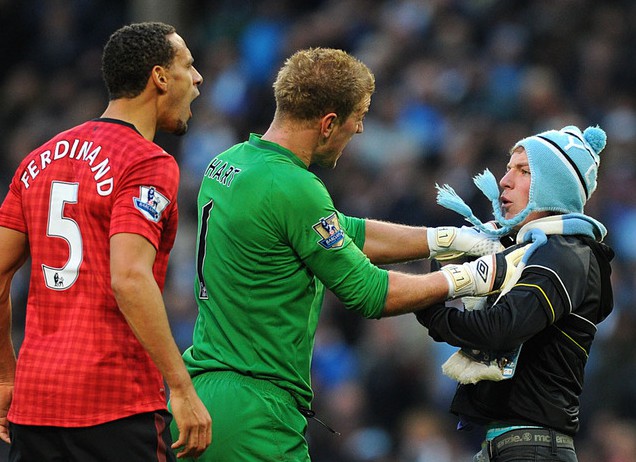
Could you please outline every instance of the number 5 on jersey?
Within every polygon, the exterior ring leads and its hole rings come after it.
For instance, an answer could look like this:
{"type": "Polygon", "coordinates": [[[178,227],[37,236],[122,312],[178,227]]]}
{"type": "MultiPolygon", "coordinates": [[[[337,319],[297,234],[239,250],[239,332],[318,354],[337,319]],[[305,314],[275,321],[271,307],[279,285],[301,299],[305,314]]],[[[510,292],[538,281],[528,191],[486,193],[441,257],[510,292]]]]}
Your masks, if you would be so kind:
{"type": "Polygon", "coordinates": [[[51,185],[51,190],[47,226],[47,236],[66,240],[69,247],[69,257],[65,265],[59,268],[48,266],[42,263],[42,268],[46,286],[54,290],[65,290],[71,287],[78,278],[80,265],[83,259],[83,245],[82,236],[78,224],[73,219],[63,216],[65,203],[77,204],[79,184],[54,181],[51,185]]]}

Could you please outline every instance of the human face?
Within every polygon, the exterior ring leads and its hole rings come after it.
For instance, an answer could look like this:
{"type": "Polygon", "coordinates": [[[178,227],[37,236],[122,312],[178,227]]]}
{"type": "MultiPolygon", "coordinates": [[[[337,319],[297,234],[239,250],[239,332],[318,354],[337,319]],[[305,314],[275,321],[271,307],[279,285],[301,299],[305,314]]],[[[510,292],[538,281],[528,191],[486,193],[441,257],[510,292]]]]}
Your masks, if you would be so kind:
{"type": "Polygon", "coordinates": [[[358,106],[346,120],[338,124],[334,124],[334,127],[326,141],[315,157],[317,164],[325,167],[334,168],[344,149],[355,134],[360,134],[364,131],[363,122],[364,118],[369,110],[371,99],[371,95],[367,95],[358,106]]]}
{"type": "MultiPolygon", "coordinates": [[[[507,166],[507,172],[502,178],[499,183],[503,190],[500,197],[502,212],[505,219],[509,220],[525,209],[528,204],[531,184],[531,173],[526,151],[523,147],[517,147],[512,153],[507,166]]],[[[518,229],[528,222],[549,215],[549,212],[531,212],[525,220],[516,227],[518,229]]]]}
{"type": "Polygon", "coordinates": [[[167,90],[163,103],[160,107],[158,121],[158,128],[164,131],[178,135],[186,134],[188,127],[188,122],[192,116],[191,103],[200,93],[198,88],[204,79],[193,65],[193,58],[183,39],[178,34],[174,33],[167,37],[176,51],[173,61],[169,67],[165,69],[168,81],[167,90]]]}

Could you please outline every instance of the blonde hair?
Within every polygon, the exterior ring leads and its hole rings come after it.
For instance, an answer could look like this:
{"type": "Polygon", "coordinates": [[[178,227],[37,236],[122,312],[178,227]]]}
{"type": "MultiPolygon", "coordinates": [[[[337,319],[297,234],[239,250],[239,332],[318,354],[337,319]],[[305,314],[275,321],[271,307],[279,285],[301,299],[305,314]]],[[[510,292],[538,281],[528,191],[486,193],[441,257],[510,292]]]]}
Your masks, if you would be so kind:
{"type": "Polygon", "coordinates": [[[364,99],[375,91],[375,77],[365,64],[342,50],[318,47],[298,51],[288,58],[279,72],[273,85],[276,102],[277,115],[303,121],[317,119],[330,112],[336,113],[339,121],[344,121],[354,112],[364,99]]]}

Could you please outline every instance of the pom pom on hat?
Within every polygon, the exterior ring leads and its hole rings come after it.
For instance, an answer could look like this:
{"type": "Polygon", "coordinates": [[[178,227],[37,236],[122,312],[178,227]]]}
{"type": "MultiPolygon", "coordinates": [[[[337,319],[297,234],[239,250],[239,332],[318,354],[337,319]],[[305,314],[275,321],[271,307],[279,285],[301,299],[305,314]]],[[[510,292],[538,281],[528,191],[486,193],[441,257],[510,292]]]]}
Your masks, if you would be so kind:
{"type": "Polygon", "coordinates": [[[598,127],[589,127],[584,130],[583,135],[585,139],[595,152],[596,154],[600,154],[601,151],[605,148],[607,139],[606,133],[601,129],[597,126],[598,127]]]}

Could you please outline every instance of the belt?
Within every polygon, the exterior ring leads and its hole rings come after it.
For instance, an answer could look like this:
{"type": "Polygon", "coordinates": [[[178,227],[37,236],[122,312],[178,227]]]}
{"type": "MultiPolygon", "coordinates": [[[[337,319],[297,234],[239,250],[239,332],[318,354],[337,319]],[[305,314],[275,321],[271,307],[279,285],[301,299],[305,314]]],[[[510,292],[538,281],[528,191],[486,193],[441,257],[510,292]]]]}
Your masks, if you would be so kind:
{"type": "Polygon", "coordinates": [[[572,437],[550,429],[538,428],[526,428],[509,431],[491,440],[487,441],[489,457],[491,457],[506,447],[517,446],[539,446],[557,448],[566,448],[574,450],[574,442],[572,437]]]}

